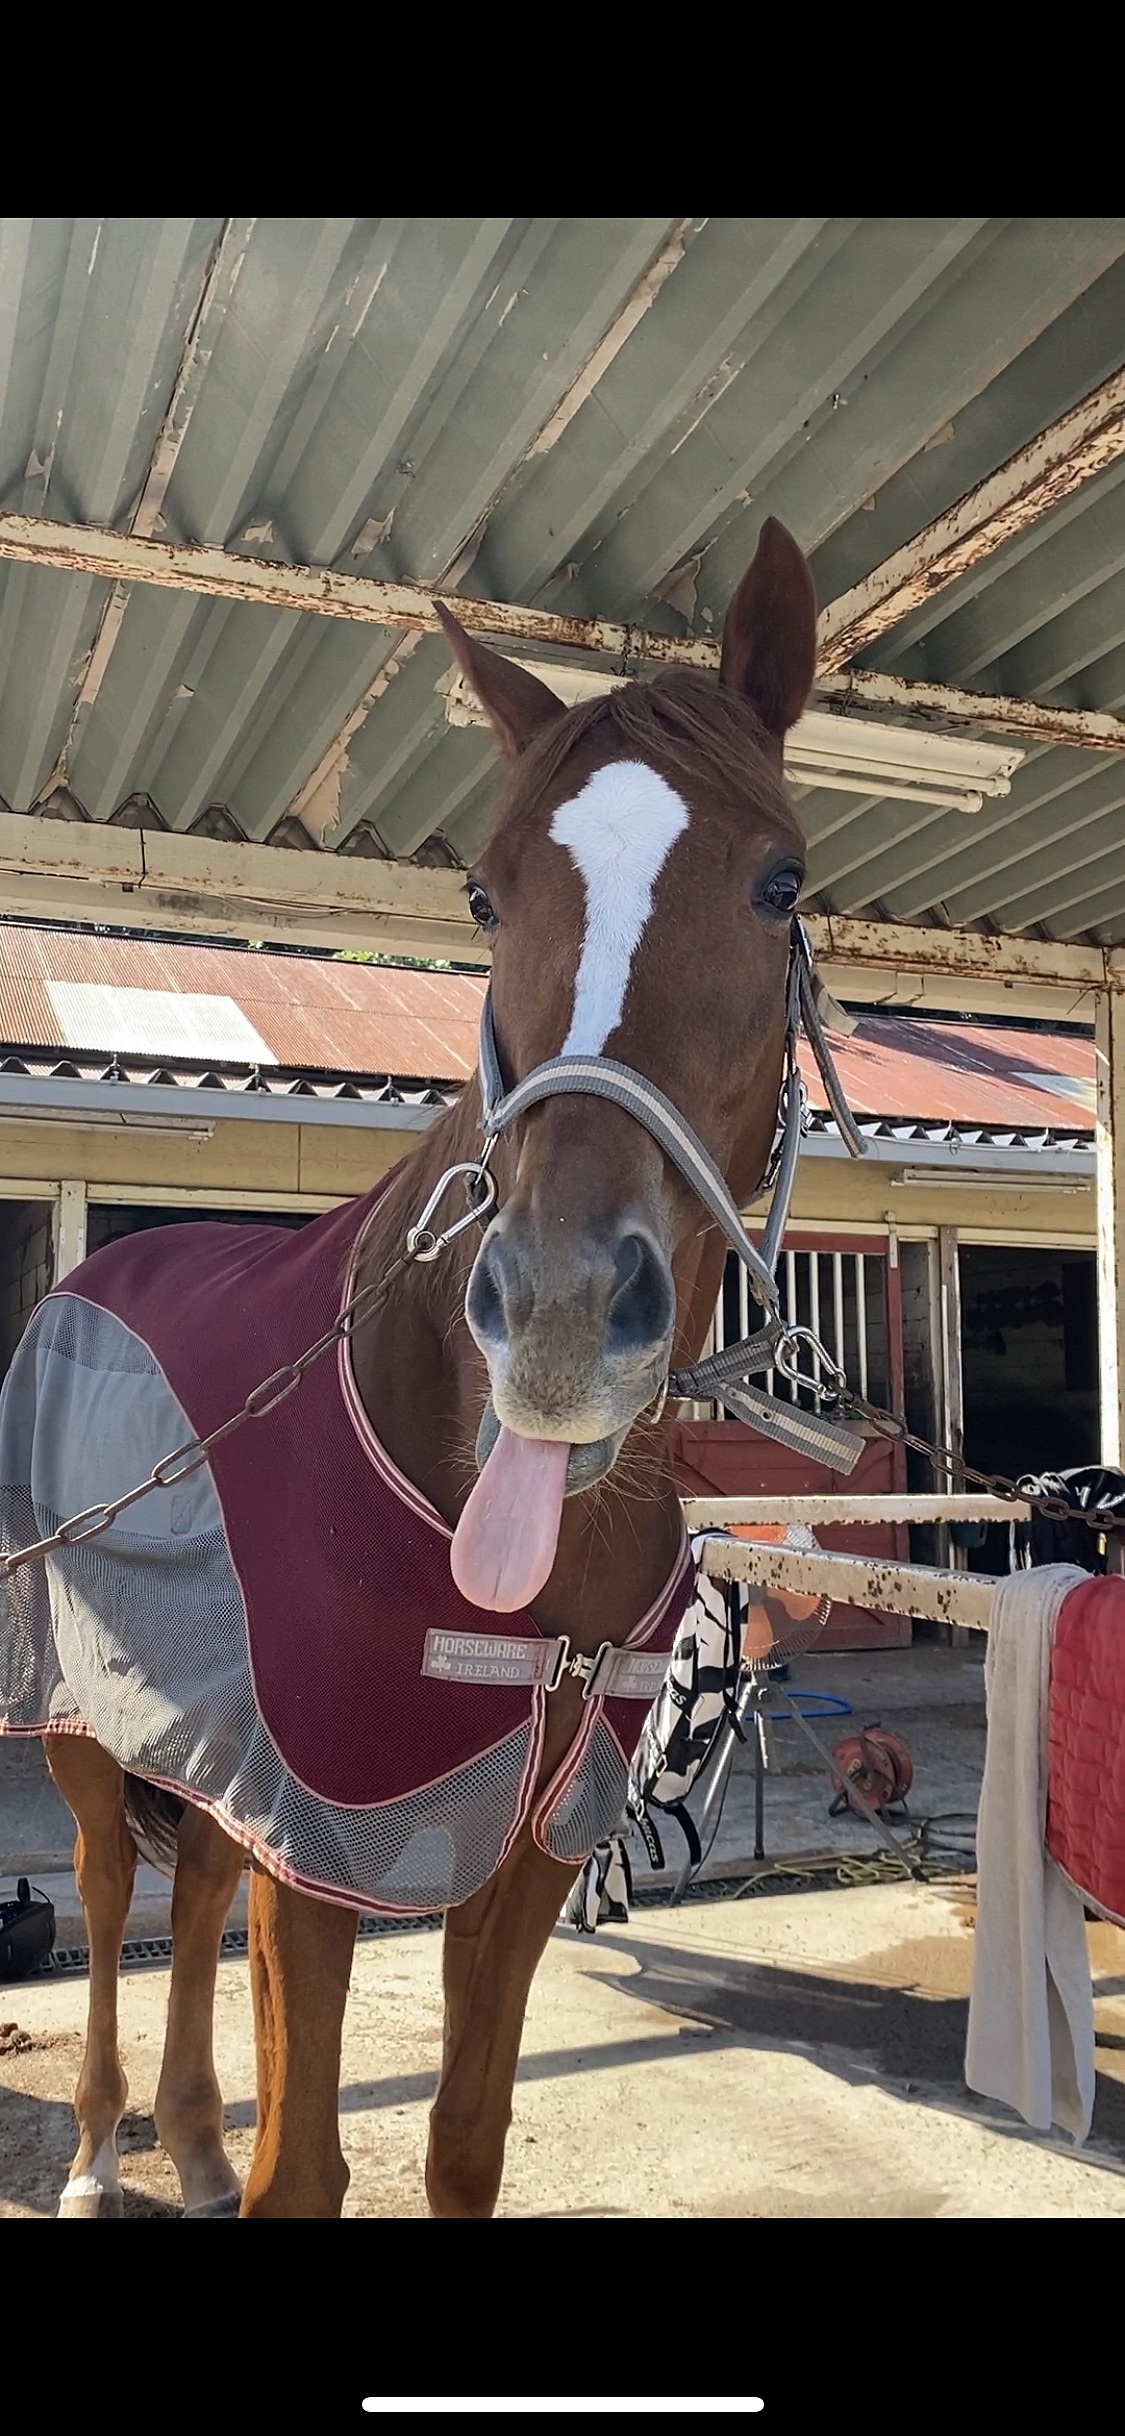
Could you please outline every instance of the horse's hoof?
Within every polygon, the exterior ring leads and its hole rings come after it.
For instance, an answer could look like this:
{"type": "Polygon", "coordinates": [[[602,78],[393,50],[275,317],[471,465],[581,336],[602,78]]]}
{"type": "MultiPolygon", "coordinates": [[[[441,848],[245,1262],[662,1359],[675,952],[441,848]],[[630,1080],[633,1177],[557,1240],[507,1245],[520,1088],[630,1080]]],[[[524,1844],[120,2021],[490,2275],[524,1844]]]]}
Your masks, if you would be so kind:
{"type": "Polygon", "coordinates": [[[242,2195],[237,2191],[224,2194],[220,2197],[184,2211],[185,2220],[209,2218],[238,2218],[242,2195]]]}
{"type": "Polygon", "coordinates": [[[120,2189],[66,2192],[61,2196],[57,2212],[58,2219],[79,2219],[102,2218],[119,2219],[123,2217],[123,2196],[120,2189]]]}

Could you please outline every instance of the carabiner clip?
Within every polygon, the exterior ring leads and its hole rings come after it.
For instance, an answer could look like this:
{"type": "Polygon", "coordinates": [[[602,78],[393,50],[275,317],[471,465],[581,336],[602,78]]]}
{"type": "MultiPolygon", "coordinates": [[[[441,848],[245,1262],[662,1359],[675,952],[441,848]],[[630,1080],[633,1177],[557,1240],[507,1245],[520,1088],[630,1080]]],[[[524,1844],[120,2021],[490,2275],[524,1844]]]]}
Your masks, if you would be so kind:
{"type": "Polygon", "coordinates": [[[786,1326],[774,1357],[775,1365],[788,1380],[800,1387],[805,1387],[819,1398],[836,1400],[847,1386],[846,1373],[833,1358],[813,1331],[807,1327],[792,1324],[786,1326]],[[799,1345],[808,1344],[814,1359],[828,1376],[810,1376],[799,1368],[799,1345]]]}
{"type": "Polygon", "coordinates": [[[444,1172],[437,1183],[415,1225],[408,1230],[405,1249],[411,1258],[422,1263],[433,1262],[456,1237],[489,1214],[496,1204],[498,1186],[487,1166],[488,1152],[481,1160],[457,1165],[444,1172]],[[461,1176],[474,1179],[467,1188],[472,1205],[466,1215],[436,1235],[428,1224],[454,1179],[461,1176]]]}

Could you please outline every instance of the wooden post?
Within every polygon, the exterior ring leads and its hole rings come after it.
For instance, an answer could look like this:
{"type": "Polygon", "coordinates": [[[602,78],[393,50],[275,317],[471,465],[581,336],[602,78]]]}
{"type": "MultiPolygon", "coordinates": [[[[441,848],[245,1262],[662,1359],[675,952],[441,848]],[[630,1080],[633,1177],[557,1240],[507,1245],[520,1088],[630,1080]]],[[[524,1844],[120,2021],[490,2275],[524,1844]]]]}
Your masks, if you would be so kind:
{"type": "MultiPolygon", "coordinates": [[[[939,1301],[941,1340],[941,1443],[955,1455],[963,1455],[963,1381],[959,1241],[956,1227],[940,1227],[938,1239],[939,1301]]],[[[954,1572],[968,1571],[966,1551],[948,1540],[946,1561],[954,1572]]],[[[963,1647],[968,1637],[963,1627],[950,1623],[950,1645],[963,1647]]],[[[960,1486],[959,1476],[947,1469],[946,1478],[951,1491],[960,1486]]]]}
{"type": "MultiPolygon", "coordinates": [[[[941,1348],[940,1442],[956,1456],[963,1454],[963,1386],[961,1332],[961,1309],[958,1232],[956,1228],[944,1226],[939,1229],[939,1300],[941,1348]]],[[[946,1472],[950,1490],[956,1490],[959,1484],[952,1472],[946,1472]]]]}
{"type": "Polygon", "coordinates": [[[80,1180],[65,1180],[61,1184],[54,1210],[54,1258],[53,1281],[56,1285],[82,1263],[86,1256],[87,1214],[86,1184],[80,1180]]]}
{"type": "MultiPolygon", "coordinates": [[[[1120,1467],[1125,1459],[1125,1316],[1122,1297],[1122,1266],[1125,1259],[1125,995],[1112,987],[1099,992],[1096,1041],[1096,1169],[1098,1334],[1101,1462],[1120,1467]]],[[[1110,1570],[1122,1569],[1122,1547],[1119,1539],[1109,1540],[1110,1570]]]]}

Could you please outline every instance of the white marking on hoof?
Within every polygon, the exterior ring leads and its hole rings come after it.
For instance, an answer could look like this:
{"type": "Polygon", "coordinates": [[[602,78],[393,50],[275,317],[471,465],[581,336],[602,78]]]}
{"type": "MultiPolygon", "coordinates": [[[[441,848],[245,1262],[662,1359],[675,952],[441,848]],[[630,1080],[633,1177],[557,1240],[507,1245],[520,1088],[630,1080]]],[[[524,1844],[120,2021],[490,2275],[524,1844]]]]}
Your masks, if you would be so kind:
{"type": "Polygon", "coordinates": [[[61,2195],[58,2212],[59,2218],[121,2218],[123,2211],[115,2137],[103,2142],[94,2155],[87,2170],[71,2176],[61,2195]]]}
{"type": "MultiPolygon", "coordinates": [[[[110,2190],[88,2189],[76,2190],[69,2185],[60,2198],[57,2214],[59,2219],[119,2219],[123,2217],[123,2195],[119,2188],[110,2190]]],[[[82,2182],[88,2182],[90,2177],[81,2177],[82,2182]]]]}
{"type": "Polygon", "coordinates": [[[184,2211],[185,2220],[205,2218],[238,2218],[242,2193],[236,2190],[184,2211]]]}

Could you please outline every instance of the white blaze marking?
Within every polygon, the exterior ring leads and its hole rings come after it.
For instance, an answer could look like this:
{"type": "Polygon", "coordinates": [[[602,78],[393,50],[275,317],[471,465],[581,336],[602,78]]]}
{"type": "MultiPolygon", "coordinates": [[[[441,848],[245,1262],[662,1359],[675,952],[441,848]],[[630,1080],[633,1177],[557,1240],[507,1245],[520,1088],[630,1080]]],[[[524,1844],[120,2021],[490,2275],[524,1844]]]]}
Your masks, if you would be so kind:
{"type": "Polygon", "coordinates": [[[687,825],[690,813],[680,796],[647,764],[630,761],[611,763],[596,771],[577,796],[556,809],[549,834],[569,851],[583,879],[586,898],[586,921],[570,1027],[560,1054],[600,1054],[621,1019],[633,958],[652,909],[654,886],[670,850],[687,825]]]}

